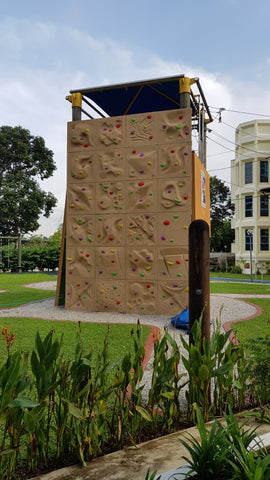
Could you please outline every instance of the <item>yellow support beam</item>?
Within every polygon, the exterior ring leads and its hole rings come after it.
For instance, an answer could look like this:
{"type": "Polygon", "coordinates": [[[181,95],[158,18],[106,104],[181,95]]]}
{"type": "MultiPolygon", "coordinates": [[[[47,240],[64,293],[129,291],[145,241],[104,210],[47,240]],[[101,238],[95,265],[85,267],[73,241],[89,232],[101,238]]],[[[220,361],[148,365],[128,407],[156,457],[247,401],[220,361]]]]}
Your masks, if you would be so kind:
{"type": "Polygon", "coordinates": [[[185,93],[191,93],[191,85],[195,83],[196,82],[196,78],[182,77],[181,77],[179,81],[180,93],[180,94],[185,93]]]}

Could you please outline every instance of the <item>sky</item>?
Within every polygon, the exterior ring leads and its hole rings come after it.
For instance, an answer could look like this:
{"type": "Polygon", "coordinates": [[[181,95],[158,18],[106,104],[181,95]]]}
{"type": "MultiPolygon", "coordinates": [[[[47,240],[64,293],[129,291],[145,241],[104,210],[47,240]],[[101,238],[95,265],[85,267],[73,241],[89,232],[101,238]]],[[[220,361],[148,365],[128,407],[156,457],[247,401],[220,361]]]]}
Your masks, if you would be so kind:
{"type": "Polygon", "coordinates": [[[66,185],[66,125],[71,119],[71,105],[65,99],[70,90],[184,74],[188,77],[198,77],[214,120],[209,126],[207,150],[207,169],[211,175],[216,175],[230,186],[230,161],[234,159],[235,129],[240,123],[260,119],[270,119],[270,51],[269,30],[270,0],[194,0],[188,3],[177,0],[121,0],[113,1],[83,0],[79,2],[58,0],[42,2],[29,0],[1,1],[0,29],[0,125],[21,126],[28,129],[32,135],[43,136],[47,147],[53,150],[57,169],[52,178],[41,183],[43,189],[51,192],[58,198],[58,205],[49,219],[40,218],[41,229],[34,233],[50,236],[58,229],[63,220],[66,185]]]}

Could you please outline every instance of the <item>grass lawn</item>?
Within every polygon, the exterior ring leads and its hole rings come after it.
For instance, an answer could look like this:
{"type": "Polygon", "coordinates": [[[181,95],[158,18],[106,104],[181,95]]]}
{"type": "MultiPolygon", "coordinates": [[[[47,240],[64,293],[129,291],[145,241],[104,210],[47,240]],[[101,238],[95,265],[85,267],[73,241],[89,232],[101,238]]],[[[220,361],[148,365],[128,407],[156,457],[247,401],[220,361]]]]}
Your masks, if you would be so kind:
{"type": "Polygon", "coordinates": [[[233,331],[234,331],[241,342],[245,342],[247,339],[264,337],[266,333],[270,333],[270,325],[266,322],[270,321],[270,299],[261,299],[263,298],[249,299],[247,298],[246,300],[259,306],[263,309],[263,313],[257,317],[252,319],[241,322],[236,322],[232,324],[233,331]]]}
{"type": "Polygon", "coordinates": [[[2,273],[0,276],[0,290],[7,290],[7,292],[0,293],[0,308],[14,307],[20,305],[30,302],[41,300],[48,298],[55,297],[55,290],[45,290],[31,289],[22,285],[33,283],[47,281],[54,281],[57,279],[51,276],[44,273],[24,274],[8,274],[2,273]]]}
{"type": "MultiPolygon", "coordinates": [[[[55,332],[54,337],[60,339],[63,333],[63,348],[64,356],[73,360],[79,332],[78,322],[62,321],[54,321],[29,318],[16,318],[11,317],[7,318],[0,318],[1,326],[6,328],[10,326],[9,334],[14,333],[16,337],[14,345],[10,351],[20,349],[27,353],[31,353],[34,347],[35,336],[38,330],[42,339],[52,330],[55,332]]],[[[112,362],[120,358],[128,352],[133,343],[131,340],[131,332],[133,327],[136,333],[136,326],[130,325],[114,324],[110,324],[109,329],[109,349],[110,361],[112,362]]],[[[80,323],[81,332],[80,337],[83,343],[84,350],[87,354],[93,345],[95,358],[95,352],[102,350],[104,339],[108,329],[108,325],[99,323],[87,323],[80,323]]],[[[6,344],[3,337],[0,341],[0,359],[6,358],[6,344]]],[[[150,326],[142,326],[142,340],[144,345],[151,330],[150,326]]]]}
{"type": "MultiPolygon", "coordinates": [[[[221,278],[226,279],[230,278],[230,279],[250,281],[250,274],[236,274],[228,272],[214,272],[210,271],[210,277],[213,278],[221,278]]],[[[270,275],[268,274],[264,274],[263,276],[263,280],[266,281],[270,281],[270,275]]],[[[261,281],[261,274],[258,274],[257,276],[257,280],[261,281]]],[[[255,280],[255,274],[253,274],[253,280],[255,280]]]]}
{"type": "MultiPolygon", "coordinates": [[[[60,321],[54,321],[30,318],[18,318],[10,317],[6,318],[2,317],[0,320],[0,325],[6,328],[10,326],[9,334],[14,333],[16,337],[12,350],[20,349],[27,353],[32,352],[34,345],[36,332],[38,331],[43,339],[53,328],[56,337],[60,339],[62,334],[64,334],[63,341],[64,348],[63,349],[65,355],[73,359],[79,331],[78,322],[60,321]]],[[[30,302],[41,300],[55,296],[55,290],[42,290],[27,288],[22,285],[26,284],[54,280],[55,282],[55,277],[42,273],[36,273],[32,274],[0,274],[0,290],[7,290],[9,291],[0,293],[0,308],[16,306],[30,302]]],[[[111,362],[120,358],[129,350],[131,343],[131,334],[132,326],[136,331],[136,326],[128,325],[110,324],[109,343],[109,351],[111,362]]],[[[81,322],[81,337],[85,352],[88,352],[93,345],[96,351],[101,351],[108,328],[108,324],[92,323],[87,323],[81,322]]],[[[1,361],[6,356],[6,346],[4,339],[0,339],[0,355],[1,361]]],[[[142,341],[145,342],[152,328],[144,325],[142,328],[142,341]]]]}
{"type": "Polygon", "coordinates": [[[225,295],[230,293],[235,294],[270,294],[270,284],[250,283],[239,283],[227,282],[210,282],[210,293],[220,293],[225,295]]]}

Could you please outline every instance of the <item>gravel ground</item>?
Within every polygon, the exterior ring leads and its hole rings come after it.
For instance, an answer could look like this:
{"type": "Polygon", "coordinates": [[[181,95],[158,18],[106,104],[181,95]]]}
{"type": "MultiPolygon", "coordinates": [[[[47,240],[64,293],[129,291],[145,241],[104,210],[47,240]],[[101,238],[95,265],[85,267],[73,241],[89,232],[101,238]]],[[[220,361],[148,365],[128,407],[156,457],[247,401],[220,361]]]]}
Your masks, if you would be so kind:
{"type": "MultiPolygon", "coordinates": [[[[55,307],[53,298],[40,301],[12,308],[8,308],[0,309],[0,317],[26,317],[41,318],[53,320],[78,321],[85,322],[137,324],[138,318],[141,324],[146,325],[156,326],[163,330],[167,330],[176,340],[182,354],[185,353],[180,338],[181,333],[188,343],[188,335],[181,330],[177,330],[171,325],[169,316],[163,315],[122,314],[115,312],[92,312],[65,310],[63,306],[55,307]]],[[[217,318],[222,326],[227,321],[243,320],[256,314],[257,310],[255,306],[242,300],[236,299],[229,295],[224,296],[219,294],[215,294],[210,296],[210,318],[212,322],[211,330],[212,332],[217,318]]],[[[145,394],[146,396],[151,383],[151,373],[152,355],[145,370],[143,382],[146,385],[145,394]]],[[[56,288],[56,282],[43,282],[38,284],[30,284],[26,287],[35,288],[52,289],[56,288]]],[[[248,294],[248,299],[252,296],[248,294]]],[[[267,294],[265,297],[270,298],[267,294]]],[[[183,396],[184,401],[184,392],[182,392],[183,396]]]]}
{"type": "MultiPolygon", "coordinates": [[[[55,320],[60,320],[111,323],[136,323],[138,318],[142,324],[158,326],[161,329],[167,328],[170,332],[175,330],[170,323],[170,317],[166,315],[123,314],[115,312],[92,312],[65,310],[63,306],[54,306],[54,299],[48,299],[12,308],[6,308],[0,309],[0,317],[7,317],[11,316],[24,317],[34,317],[55,320]]],[[[241,300],[236,299],[232,296],[215,294],[210,297],[210,318],[213,322],[218,318],[222,324],[225,322],[239,320],[252,316],[256,313],[256,307],[241,300]]],[[[28,288],[56,289],[56,282],[51,281],[32,284],[27,284],[28,288]]],[[[249,299],[252,296],[248,295],[249,299]]]]}

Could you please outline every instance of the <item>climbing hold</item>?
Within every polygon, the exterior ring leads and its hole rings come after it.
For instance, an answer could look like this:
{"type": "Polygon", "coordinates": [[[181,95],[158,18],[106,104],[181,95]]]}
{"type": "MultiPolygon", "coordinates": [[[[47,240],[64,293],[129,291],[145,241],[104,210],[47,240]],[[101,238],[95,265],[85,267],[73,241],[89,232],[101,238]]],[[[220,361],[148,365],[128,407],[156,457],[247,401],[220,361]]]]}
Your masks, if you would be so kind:
{"type": "Polygon", "coordinates": [[[116,128],[120,128],[121,126],[121,124],[119,122],[117,125],[116,123],[116,128]]]}
{"type": "Polygon", "coordinates": [[[174,265],[174,262],[168,261],[167,260],[167,264],[171,266],[172,265],[174,265]]]}
{"type": "Polygon", "coordinates": [[[171,153],[175,153],[175,150],[174,149],[169,152],[171,153]]]}
{"type": "Polygon", "coordinates": [[[152,118],[152,115],[148,114],[150,115],[147,115],[147,118],[150,119],[152,118]]]}
{"type": "Polygon", "coordinates": [[[165,224],[163,225],[169,225],[170,223],[170,221],[169,220],[165,220],[163,223],[165,224]]]}
{"type": "Polygon", "coordinates": [[[163,240],[166,240],[166,237],[165,236],[161,236],[162,241],[163,240]]]}
{"type": "Polygon", "coordinates": [[[142,187],[140,186],[144,186],[144,182],[140,182],[139,181],[138,186],[142,187]]]}

